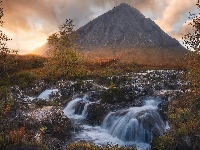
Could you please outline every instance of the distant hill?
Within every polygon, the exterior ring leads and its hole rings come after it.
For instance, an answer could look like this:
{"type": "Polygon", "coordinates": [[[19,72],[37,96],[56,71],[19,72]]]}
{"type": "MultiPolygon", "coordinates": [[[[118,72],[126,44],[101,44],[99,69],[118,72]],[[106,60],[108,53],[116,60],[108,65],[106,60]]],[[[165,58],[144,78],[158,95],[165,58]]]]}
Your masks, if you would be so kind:
{"type": "Polygon", "coordinates": [[[48,43],[45,44],[33,50],[31,53],[32,54],[44,56],[46,56],[49,48],[48,43]]]}
{"type": "Polygon", "coordinates": [[[137,63],[142,65],[155,66],[181,66],[182,62],[178,59],[182,56],[187,53],[186,49],[182,47],[178,41],[167,34],[153,21],[149,18],[147,18],[136,9],[127,4],[123,3],[118,6],[114,8],[106,13],[96,18],[77,30],[80,38],[76,41],[81,47],[80,51],[87,54],[91,58],[99,58],[117,57],[122,60],[129,61],[133,61],[137,63]]]}

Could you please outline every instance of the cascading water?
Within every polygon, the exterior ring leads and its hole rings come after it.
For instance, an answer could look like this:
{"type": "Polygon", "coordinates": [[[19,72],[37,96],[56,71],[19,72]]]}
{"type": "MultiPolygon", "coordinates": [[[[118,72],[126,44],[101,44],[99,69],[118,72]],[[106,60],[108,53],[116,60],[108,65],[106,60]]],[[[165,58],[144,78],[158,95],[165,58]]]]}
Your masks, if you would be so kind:
{"type": "Polygon", "coordinates": [[[149,148],[150,144],[149,144],[154,136],[158,136],[163,134],[166,129],[165,125],[157,111],[157,106],[162,100],[155,98],[150,98],[145,101],[145,105],[141,107],[131,107],[128,109],[122,109],[115,112],[110,112],[105,118],[101,126],[91,126],[82,121],[87,118],[87,108],[89,104],[94,102],[89,102],[86,97],[81,98],[77,98],[68,103],[65,109],[63,110],[65,114],[71,119],[73,123],[81,126],[82,130],[74,133],[74,141],[83,140],[94,143],[100,145],[113,144],[113,145],[117,144],[120,146],[131,146],[135,145],[139,149],[143,150],[149,148]],[[75,109],[80,102],[84,102],[84,106],[80,115],[75,114],[75,109]]]}
{"type": "Polygon", "coordinates": [[[77,98],[69,102],[67,106],[65,107],[63,111],[66,116],[71,119],[76,120],[78,119],[79,120],[85,119],[87,114],[87,106],[92,102],[89,102],[88,98],[87,100],[87,95],[84,95],[83,98],[77,98]],[[85,103],[85,105],[83,109],[84,110],[82,110],[80,115],[75,113],[75,111],[77,104],[79,104],[81,102],[85,103]]]}
{"type": "Polygon", "coordinates": [[[66,116],[70,118],[73,118],[74,116],[75,108],[78,102],[79,104],[80,101],[84,101],[83,100],[82,98],[77,98],[73,100],[68,103],[68,104],[63,111],[66,116]]]}
{"type": "Polygon", "coordinates": [[[128,109],[125,109],[114,112],[109,113],[104,120],[102,126],[102,128],[107,129],[110,134],[114,137],[116,137],[122,140],[127,142],[128,141],[132,142],[133,141],[137,142],[150,143],[154,135],[162,135],[165,131],[165,124],[156,110],[157,108],[157,103],[153,100],[146,100],[146,104],[144,106],[140,107],[132,107],[128,109]]]}
{"type": "Polygon", "coordinates": [[[81,115],[85,120],[87,116],[87,108],[90,103],[89,103],[85,104],[85,105],[81,115]]]}

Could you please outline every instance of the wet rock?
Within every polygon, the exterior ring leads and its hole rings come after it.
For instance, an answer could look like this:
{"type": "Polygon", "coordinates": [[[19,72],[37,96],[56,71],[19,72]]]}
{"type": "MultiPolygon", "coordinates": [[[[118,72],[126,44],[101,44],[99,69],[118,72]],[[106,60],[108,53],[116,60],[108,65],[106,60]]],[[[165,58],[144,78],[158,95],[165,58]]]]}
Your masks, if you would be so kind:
{"type": "Polygon", "coordinates": [[[37,131],[38,131],[41,126],[41,125],[39,121],[34,119],[30,117],[28,117],[24,122],[25,127],[29,130],[32,130],[36,132],[37,131]]]}
{"type": "Polygon", "coordinates": [[[87,113],[87,121],[92,125],[100,125],[105,117],[108,113],[110,110],[108,106],[109,105],[98,103],[93,103],[89,105],[88,104],[87,113]]]}
{"type": "Polygon", "coordinates": [[[54,136],[60,139],[64,139],[65,137],[70,135],[70,131],[72,127],[71,122],[66,116],[65,117],[61,111],[57,112],[53,112],[51,116],[51,117],[44,119],[41,123],[47,128],[46,131],[48,133],[49,133],[54,136]]]}
{"type": "Polygon", "coordinates": [[[28,125],[30,127],[38,127],[37,125],[39,121],[40,129],[38,130],[41,130],[46,133],[51,134],[52,137],[55,137],[59,139],[65,140],[66,137],[70,137],[70,132],[72,127],[70,119],[65,116],[61,110],[61,109],[55,107],[49,106],[45,106],[45,107],[38,109],[35,110],[27,114],[32,120],[29,119],[30,121],[28,125]]]}
{"type": "Polygon", "coordinates": [[[170,102],[169,101],[165,101],[161,103],[158,107],[158,111],[164,121],[167,121],[168,120],[168,116],[169,106],[170,102]]]}
{"type": "Polygon", "coordinates": [[[42,108],[42,107],[47,105],[47,101],[43,99],[37,98],[33,100],[32,100],[31,104],[32,102],[33,106],[34,104],[37,109],[38,107],[41,108],[42,108]]]}
{"type": "Polygon", "coordinates": [[[138,121],[142,124],[143,128],[150,132],[152,132],[153,137],[157,137],[161,135],[165,132],[165,125],[162,119],[156,111],[157,110],[145,110],[147,111],[143,111],[136,114],[136,117],[138,121]]]}
{"type": "Polygon", "coordinates": [[[190,137],[186,136],[180,139],[177,139],[178,143],[177,146],[177,150],[188,150],[193,149],[192,146],[190,137]]]}
{"type": "Polygon", "coordinates": [[[35,85],[32,87],[28,87],[23,90],[24,92],[24,94],[31,96],[36,96],[40,94],[40,93],[46,89],[50,88],[51,86],[51,85],[46,83],[42,80],[37,80],[36,82],[35,80],[35,85]]]}
{"type": "Polygon", "coordinates": [[[64,150],[64,142],[56,138],[53,138],[51,141],[51,142],[49,146],[49,150],[64,150]]]}
{"type": "Polygon", "coordinates": [[[80,115],[81,115],[83,110],[86,103],[84,101],[80,101],[76,106],[75,108],[75,112],[73,113],[80,115]]]}
{"type": "Polygon", "coordinates": [[[111,105],[112,104],[106,105],[109,107],[110,111],[116,112],[117,111],[121,109],[129,108],[134,106],[134,104],[130,102],[120,102],[122,103],[118,103],[111,105]]]}
{"type": "Polygon", "coordinates": [[[91,91],[87,92],[88,98],[88,100],[94,102],[99,100],[100,96],[100,91],[98,90],[96,91],[91,91]]]}

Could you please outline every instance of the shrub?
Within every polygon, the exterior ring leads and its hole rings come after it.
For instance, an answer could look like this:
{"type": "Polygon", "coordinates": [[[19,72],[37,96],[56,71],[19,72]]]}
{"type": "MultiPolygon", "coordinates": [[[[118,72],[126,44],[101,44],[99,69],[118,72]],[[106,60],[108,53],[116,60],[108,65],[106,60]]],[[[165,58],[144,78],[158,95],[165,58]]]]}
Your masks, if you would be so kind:
{"type": "Polygon", "coordinates": [[[48,39],[48,43],[51,47],[50,55],[50,59],[49,60],[45,65],[46,70],[48,71],[50,76],[67,77],[67,78],[77,76],[83,76],[86,72],[84,68],[83,63],[84,58],[82,54],[78,51],[76,46],[74,42],[77,38],[77,36],[73,30],[73,21],[69,19],[68,21],[68,18],[64,24],[60,26],[60,31],[51,35],[48,39]]]}
{"type": "Polygon", "coordinates": [[[26,135],[26,130],[25,129],[27,128],[24,127],[22,127],[18,129],[15,129],[9,132],[9,137],[10,135],[11,143],[12,141],[14,145],[19,145],[25,137],[26,136],[25,133],[26,135]]]}
{"type": "MultiPolygon", "coordinates": [[[[192,17],[192,22],[191,24],[194,32],[186,34],[183,38],[186,45],[189,49],[194,51],[192,53],[191,51],[186,59],[187,63],[187,71],[184,77],[186,81],[185,87],[182,87],[184,91],[183,96],[178,99],[172,102],[170,106],[169,112],[170,132],[165,136],[161,137],[157,139],[152,143],[153,147],[157,147],[157,149],[183,149],[181,148],[188,149],[200,149],[200,92],[200,49],[199,45],[200,23],[200,18],[198,14],[196,17],[192,17]],[[170,147],[170,140],[174,143],[172,147],[170,147]]],[[[198,0],[197,5],[200,9],[200,3],[198,0]]]]}
{"type": "Polygon", "coordinates": [[[151,144],[152,144],[152,150],[175,150],[176,148],[176,144],[175,140],[172,136],[165,134],[167,135],[165,135],[161,137],[154,138],[151,144]]]}
{"type": "Polygon", "coordinates": [[[21,72],[14,74],[9,78],[11,86],[12,85],[17,85],[22,88],[24,87],[31,86],[33,85],[35,80],[39,78],[36,74],[35,72],[31,71],[21,71],[21,72]]]}

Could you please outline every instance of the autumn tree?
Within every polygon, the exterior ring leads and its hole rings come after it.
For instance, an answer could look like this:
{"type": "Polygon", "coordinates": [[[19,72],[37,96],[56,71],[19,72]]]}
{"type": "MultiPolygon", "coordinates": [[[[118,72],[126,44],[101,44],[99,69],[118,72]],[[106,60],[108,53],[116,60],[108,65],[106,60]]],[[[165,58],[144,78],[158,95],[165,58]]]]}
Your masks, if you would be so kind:
{"type": "Polygon", "coordinates": [[[76,33],[73,29],[74,25],[73,24],[73,20],[69,19],[67,19],[65,23],[59,27],[59,32],[57,32],[48,37],[48,43],[51,47],[49,51],[50,60],[45,65],[50,74],[56,76],[54,75],[65,77],[78,76],[82,74],[84,69],[82,63],[84,58],[82,54],[79,53],[77,45],[76,46],[75,41],[78,37],[76,33]]]}
{"type": "MultiPolygon", "coordinates": [[[[183,95],[178,99],[173,101],[170,107],[168,118],[169,116],[170,129],[168,133],[161,137],[154,139],[152,146],[153,149],[159,149],[165,150],[172,149],[200,149],[200,18],[199,14],[197,15],[190,13],[191,23],[189,24],[192,28],[192,31],[183,36],[184,43],[187,48],[190,52],[186,58],[187,66],[187,70],[184,77],[185,83],[182,88],[183,88],[183,95]]],[[[198,0],[197,5],[198,9],[200,9],[200,4],[199,0],[198,0]]]]}
{"type": "MultiPolygon", "coordinates": [[[[0,9],[0,75],[1,75],[7,74],[8,77],[8,73],[7,71],[10,66],[11,68],[12,62],[13,64],[12,60],[12,56],[11,58],[10,54],[17,54],[17,51],[15,50],[10,50],[7,46],[6,42],[11,40],[11,39],[7,37],[7,36],[2,30],[4,22],[2,19],[4,15],[4,11],[2,7],[0,9]]],[[[2,1],[0,1],[0,5],[2,5],[2,1]]]]}
{"type": "MultiPolygon", "coordinates": [[[[190,12],[190,17],[192,20],[192,22],[188,25],[192,26],[192,32],[188,33],[183,37],[184,41],[184,43],[187,47],[188,49],[193,51],[188,55],[187,64],[188,73],[187,75],[188,79],[191,83],[192,87],[191,87],[195,93],[199,95],[200,93],[200,17],[198,13],[198,15],[192,14],[190,12]]],[[[200,4],[199,0],[198,1],[196,5],[197,5],[198,9],[200,9],[200,4]]]]}

